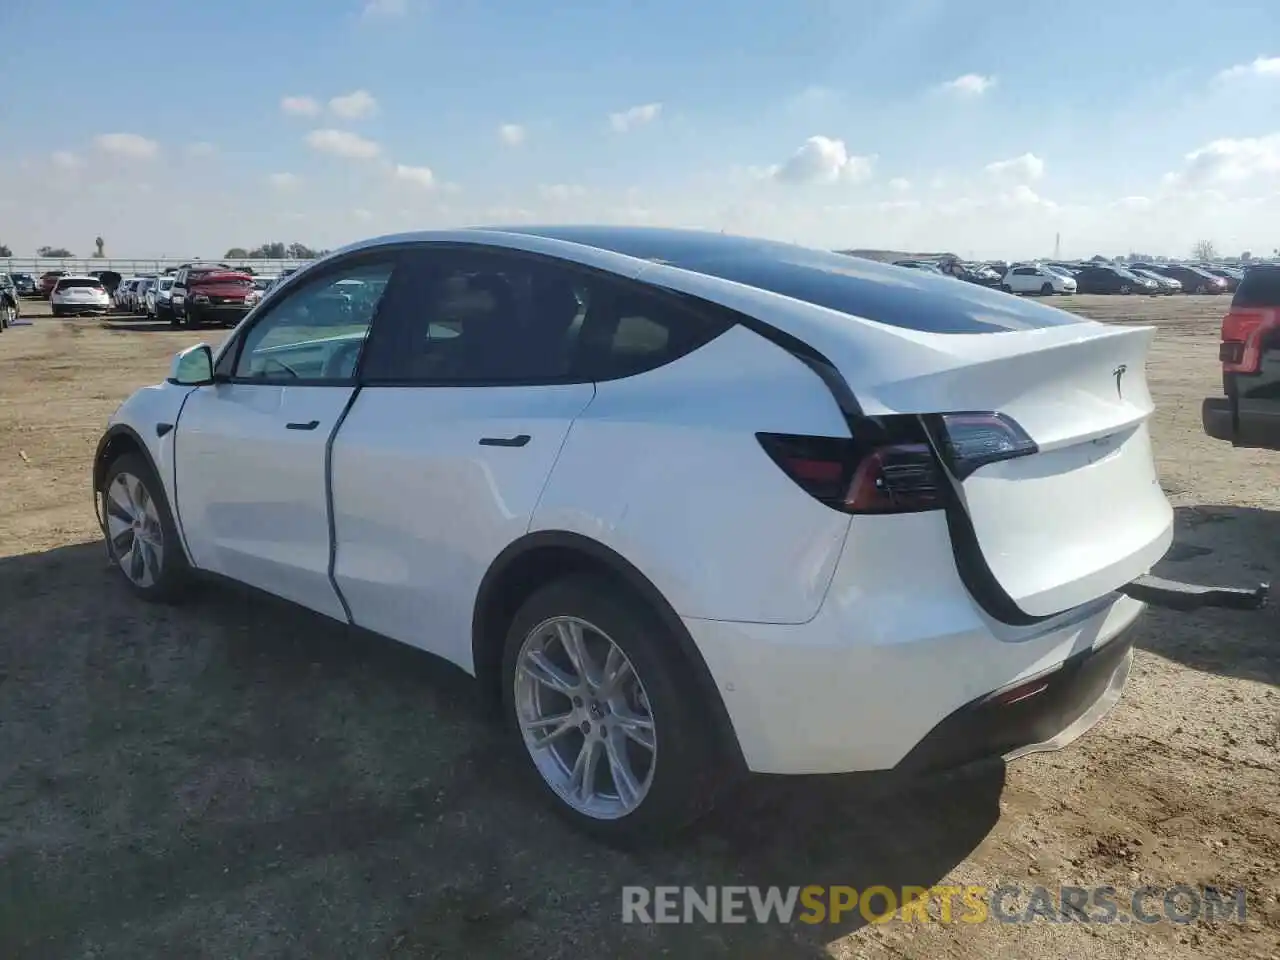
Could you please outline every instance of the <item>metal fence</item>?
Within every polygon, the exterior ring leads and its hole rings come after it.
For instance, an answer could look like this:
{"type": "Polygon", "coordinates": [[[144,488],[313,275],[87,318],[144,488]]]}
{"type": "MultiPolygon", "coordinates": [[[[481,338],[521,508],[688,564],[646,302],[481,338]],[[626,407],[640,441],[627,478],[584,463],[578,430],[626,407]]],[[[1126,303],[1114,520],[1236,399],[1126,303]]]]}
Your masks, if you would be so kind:
{"type": "MultiPolygon", "coordinates": [[[[175,268],[185,263],[198,262],[201,258],[153,258],[149,259],[83,258],[13,258],[0,258],[0,272],[15,274],[25,273],[38,277],[47,271],[56,270],[79,274],[95,270],[112,270],[124,276],[156,275],[168,268],[175,268]]],[[[287,259],[236,259],[210,258],[206,262],[225,263],[232,267],[247,268],[260,275],[278,275],[283,269],[296,268],[310,261],[287,259]]]]}

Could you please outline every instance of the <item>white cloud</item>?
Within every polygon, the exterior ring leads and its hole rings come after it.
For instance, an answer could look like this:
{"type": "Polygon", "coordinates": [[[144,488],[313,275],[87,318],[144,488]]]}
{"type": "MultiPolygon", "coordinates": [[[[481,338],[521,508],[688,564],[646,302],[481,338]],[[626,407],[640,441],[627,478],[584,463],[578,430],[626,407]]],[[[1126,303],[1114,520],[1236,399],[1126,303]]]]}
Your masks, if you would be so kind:
{"type": "Polygon", "coordinates": [[[997,79],[993,76],[970,73],[955,78],[940,85],[940,90],[965,97],[980,97],[996,85],[997,79]]]}
{"type": "Polygon", "coordinates": [[[432,170],[426,167],[397,164],[394,169],[393,175],[396,180],[407,182],[424,189],[430,189],[435,186],[435,178],[432,170]]]}
{"type": "Polygon", "coordinates": [[[617,132],[623,133],[642,125],[647,124],[657,119],[661,112],[662,104],[656,102],[631,107],[619,112],[611,113],[609,118],[612,128],[617,132]]]}
{"type": "Polygon", "coordinates": [[[279,172],[271,174],[268,178],[268,182],[275,188],[279,190],[290,190],[296,188],[300,182],[300,178],[295,174],[288,172],[279,172]]]}
{"type": "Polygon", "coordinates": [[[911,185],[910,181],[904,178],[898,177],[888,181],[888,186],[893,190],[897,192],[905,192],[911,189],[911,185]]]}
{"type": "Polygon", "coordinates": [[[796,184],[806,184],[848,182],[862,182],[871,177],[875,156],[850,155],[843,140],[817,135],[811,137],[782,165],[772,170],[772,177],[781,183],[796,184]]]}
{"type": "Polygon", "coordinates": [[[510,123],[500,125],[498,132],[499,137],[505,144],[514,146],[522,144],[526,138],[526,130],[522,125],[510,123]]]}
{"type": "Polygon", "coordinates": [[[159,143],[134,133],[110,133],[97,136],[94,141],[99,150],[117,157],[146,160],[155,158],[159,152],[159,143]]]}
{"type": "Polygon", "coordinates": [[[350,132],[334,129],[318,129],[310,132],[306,138],[307,144],[317,151],[353,159],[372,159],[378,157],[381,148],[377,143],[350,132]]]}
{"type": "Polygon", "coordinates": [[[1259,137],[1234,139],[1225,138],[1213,141],[1185,155],[1186,166],[1182,172],[1166,176],[1167,185],[1196,187],[1207,186],[1238,185],[1259,178],[1280,175],[1280,132],[1259,137]]]}
{"type": "Polygon", "coordinates": [[[191,157],[204,157],[212,155],[216,152],[216,146],[209,142],[201,141],[189,144],[186,148],[187,155],[191,157]]]}
{"type": "Polygon", "coordinates": [[[1040,179],[1044,174],[1045,166],[1044,161],[1033,153],[1028,152],[1020,156],[987,164],[985,168],[986,172],[996,178],[1003,180],[1024,183],[1040,179]]]}
{"type": "Polygon", "coordinates": [[[297,116],[317,116],[321,111],[320,103],[315,99],[308,96],[295,95],[293,96],[284,96],[280,102],[280,108],[284,113],[297,116]]]}
{"type": "Polygon", "coordinates": [[[363,208],[356,208],[351,211],[352,218],[360,222],[370,222],[373,218],[373,214],[370,210],[363,208]]]}
{"type": "Polygon", "coordinates": [[[1151,199],[1145,196],[1137,195],[1123,197],[1116,201],[1113,205],[1132,210],[1139,210],[1149,208],[1152,203],[1151,199]]]}
{"type": "Polygon", "coordinates": [[[83,165],[81,158],[72,151],[64,150],[59,150],[52,153],[50,158],[52,163],[56,168],[64,171],[77,169],[83,165]]]}
{"type": "Polygon", "coordinates": [[[543,199],[559,202],[584,197],[587,193],[586,188],[580,185],[566,184],[552,184],[550,185],[541,185],[538,189],[539,194],[543,199]]]}
{"type": "Polygon", "coordinates": [[[350,120],[367,118],[377,113],[378,105],[376,99],[366,90],[360,89],[348,94],[334,97],[329,100],[329,110],[339,117],[350,120]]]}
{"type": "Polygon", "coordinates": [[[1249,63],[1236,65],[1221,71],[1216,78],[1221,81],[1228,81],[1249,78],[1265,78],[1280,79],[1280,56],[1274,57],[1267,57],[1259,56],[1249,63]]]}

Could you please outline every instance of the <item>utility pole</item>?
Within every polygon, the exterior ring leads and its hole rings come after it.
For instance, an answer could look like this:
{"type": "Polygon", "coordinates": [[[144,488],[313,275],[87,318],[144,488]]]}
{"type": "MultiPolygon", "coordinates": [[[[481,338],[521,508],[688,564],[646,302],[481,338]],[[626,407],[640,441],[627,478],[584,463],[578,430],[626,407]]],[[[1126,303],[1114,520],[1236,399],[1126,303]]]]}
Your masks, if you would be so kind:
{"type": "Polygon", "coordinates": [[[1060,231],[1055,236],[1054,259],[1056,260],[1061,259],[1060,254],[1060,231]]]}

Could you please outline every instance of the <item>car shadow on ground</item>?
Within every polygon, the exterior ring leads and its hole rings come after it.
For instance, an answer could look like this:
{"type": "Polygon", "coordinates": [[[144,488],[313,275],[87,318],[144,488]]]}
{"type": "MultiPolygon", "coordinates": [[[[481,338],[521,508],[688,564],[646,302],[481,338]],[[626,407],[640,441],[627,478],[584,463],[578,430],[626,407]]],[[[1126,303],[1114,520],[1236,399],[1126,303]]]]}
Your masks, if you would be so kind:
{"type": "MultiPolygon", "coordinates": [[[[1280,686],[1280,597],[1274,597],[1262,611],[1203,610],[1187,613],[1150,608],[1138,624],[1136,642],[1139,647],[1197,670],[1280,686]]],[[[1200,505],[1176,508],[1174,544],[1153,573],[1172,579],[1221,586],[1255,587],[1261,582],[1273,582],[1280,567],[1280,516],[1273,510],[1232,506],[1200,505]]]]}
{"type": "Polygon", "coordinates": [[[172,331],[176,329],[166,321],[153,320],[140,315],[122,315],[100,318],[100,327],[105,330],[135,332],[155,332],[172,331]]]}
{"type": "Polygon", "coordinates": [[[834,923],[629,925],[621,923],[624,885],[929,887],[969,856],[998,820],[1005,768],[999,763],[889,792],[851,778],[750,778],[695,831],[674,846],[625,855],[580,837],[544,809],[519,775],[521,761],[483,708],[474,682],[425,654],[232,587],[209,585],[183,606],[150,606],[133,597],[107,563],[101,544],[84,544],[0,560],[0,604],[7,626],[0,644],[0,875],[0,956],[171,955],[174,950],[213,956],[580,956],[819,957],[827,944],[868,922],[856,909],[834,923]]]}

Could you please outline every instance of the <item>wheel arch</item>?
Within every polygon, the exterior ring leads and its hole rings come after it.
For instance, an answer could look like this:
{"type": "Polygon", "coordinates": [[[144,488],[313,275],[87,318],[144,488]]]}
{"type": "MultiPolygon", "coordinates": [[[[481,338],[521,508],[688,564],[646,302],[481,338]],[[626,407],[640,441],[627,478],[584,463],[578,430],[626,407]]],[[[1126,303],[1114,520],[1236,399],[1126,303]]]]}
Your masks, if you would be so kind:
{"type": "Polygon", "coordinates": [[[589,537],[566,531],[538,531],[526,535],[507,546],[492,563],[481,582],[475,601],[472,623],[473,671],[492,705],[499,702],[502,650],[507,628],[522,602],[541,586],[573,573],[593,573],[605,576],[646,604],[664,625],[690,669],[690,674],[707,708],[713,730],[730,763],[740,770],[746,767],[738,739],[722,697],[704,658],[675,610],[649,578],[615,550],[589,537]]]}
{"type": "Polygon", "coordinates": [[[149,446],[132,426],[125,423],[117,423],[110,426],[99,441],[94,457],[92,473],[92,491],[96,516],[105,538],[106,532],[100,497],[110,464],[124,454],[134,453],[142,457],[155,479],[159,494],[178,532],[179,544],[190,562],[190,553],[178,514],[169,495],[162,473],[149,446]]]}

